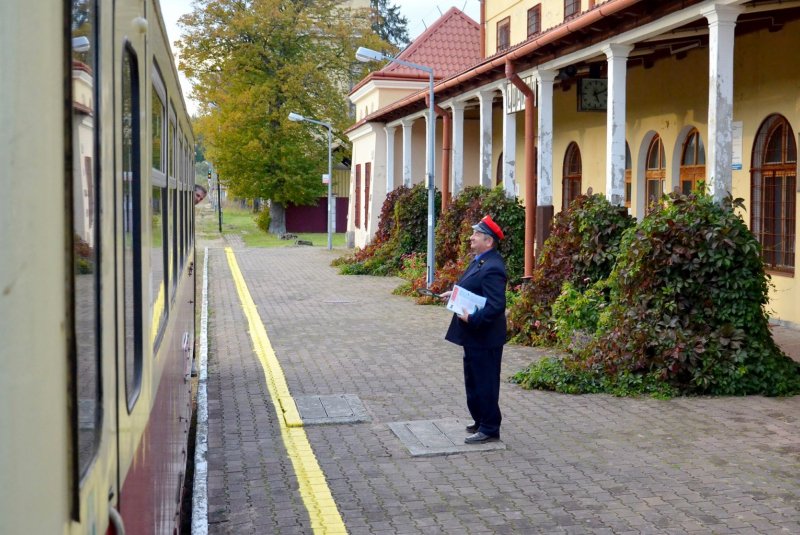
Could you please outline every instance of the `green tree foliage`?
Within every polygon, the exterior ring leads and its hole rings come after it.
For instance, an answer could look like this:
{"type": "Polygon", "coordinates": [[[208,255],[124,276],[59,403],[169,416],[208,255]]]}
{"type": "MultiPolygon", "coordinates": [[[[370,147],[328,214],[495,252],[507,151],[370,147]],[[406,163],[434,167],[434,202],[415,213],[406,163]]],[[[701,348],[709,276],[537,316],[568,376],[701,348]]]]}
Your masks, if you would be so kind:
{"type": "Polygon", "coordinates": [[[409,20],[400,14],[400,7],[396,5],[390,5],[389,0],[370,0],[371,14],[370,20],[373,32],[386,42],[396,49],[401,49],[406,47],[410,42],[407,26],[409,20]]]}
{"type": "Polygon", "coordinates": [[[351,10],[340,0],[195,0],[194,10],[179,20],[183,33],[176,45],[180,50],[179,68],[194,82],[193,97],[201,103],[205,113],[194,125],[203,139],[207,158],[213,162],[232,195],[248,198],[267,198],[280,208],[284,203],[310,204],[325,193],[320,174],[327,171],[327,134],[310,123],[292,123],[287,116],[292,112],[334,124],[337,143],[346,148],[347,140],[339,133],[351,123],[346,95],[353,76],[362,76],[364,67],[354,59],[355,50],[362,45],[381,49],[385,45],[371,31],[368,10],[351,10]]]}

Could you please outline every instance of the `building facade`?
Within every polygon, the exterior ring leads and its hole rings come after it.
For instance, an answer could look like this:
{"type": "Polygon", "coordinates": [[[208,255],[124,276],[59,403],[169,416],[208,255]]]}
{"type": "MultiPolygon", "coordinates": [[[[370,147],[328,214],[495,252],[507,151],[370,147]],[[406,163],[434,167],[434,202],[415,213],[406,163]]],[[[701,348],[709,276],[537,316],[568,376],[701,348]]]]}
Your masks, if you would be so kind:
{"type": "MultiPolygon", "coordinates": [[[[543,244],[551,217],[588,188],[604,193],[615,204],[628,206],[633,216],[642,219],[651,200],[676,188],[687,191],[704,179],[709,190],[719,201],[729,194],[745,199],[746,212],[741,214],[764,247],[764,257],[775,284],[770,305],[775,318],[800,326],[800,289],[795,288],[797,129],[800,119],[800,62],[787,59],[800,43],[800,2],[767,0],[661,0],[608,0],[600,3],[587,0],[485,0],[479,30],[480,58],[457,72],[440,78],[435,87],[435,100],[448,113],[451,129],[447,184],[452,195],[469,185],[502,186],[509,195],[518,195],[526,205],[526,224],[534,237],[526,254],[532,268],[534,251],[543,244]]],[[[351,180],[351,199],[364,198],[358,207],[371,215],[358,229],[354,201],[348,226],[358,247],[366,244],[377,228],[377,218],[386,190],[424,180],[425,89],[377,102],[347,131],[354,144],[354,155],[370,165],[369,183],[351,180]],[[411,128],[412,143],[398,143],[392,133],[411,128]]],[[[442,118],[437,126],[436,185],[442,189],[442,118]]],[[[362,96],[355,92],[350,95],[357,107],[362,96]]]]}

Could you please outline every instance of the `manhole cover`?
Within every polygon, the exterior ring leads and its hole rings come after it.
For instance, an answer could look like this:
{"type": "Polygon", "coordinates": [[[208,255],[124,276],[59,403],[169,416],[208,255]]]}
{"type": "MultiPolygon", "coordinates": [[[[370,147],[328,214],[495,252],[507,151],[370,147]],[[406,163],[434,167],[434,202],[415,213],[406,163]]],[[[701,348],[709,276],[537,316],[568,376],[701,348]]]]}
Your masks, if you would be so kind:
{"type": "Polygon", "coordinates": [[[325,303],[340,304],[353,303],[357,302],[357,300],[345,299],[328,299],[322,301],[325,303]]]}
{"type": "Polygon", "coordinates": [[[326,395],[324,396],[300,396],[294,398],[299,413],[303,421],[303,425],[338,424],[367,422],[371,419],[357,395],[326,395]]]}
{"type": "Polygon", "coordinates": [[[507,449],[503,442],[492,442],[481,444],[464,444],[464,438],[470,434],[464,428],[467,422],[456,420],[436,420],[432,421],[421,421],[388,423],[389,427],[408,449],[412,457],[423,456],[434,456],[479,451],[502,450],[507,449]]]}

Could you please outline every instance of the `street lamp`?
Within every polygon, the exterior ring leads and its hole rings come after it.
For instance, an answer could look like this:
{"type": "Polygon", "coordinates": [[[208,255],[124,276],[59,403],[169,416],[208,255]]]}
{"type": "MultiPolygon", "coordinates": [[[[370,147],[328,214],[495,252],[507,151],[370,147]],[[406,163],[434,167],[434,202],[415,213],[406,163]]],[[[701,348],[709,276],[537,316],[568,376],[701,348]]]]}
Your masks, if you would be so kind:
{"type": "MultiPolygon", "coordinates": [[[[221,187],[219,175],[217,170],[217,199],[219,222],[219,231],[222,235],[223,217],[223,209],[221,201],[221,187]]],[[[215,108],[217,112],[221,113],[221,109],[214,102],[209,103],[210,107],[215,108]]],[[[218,125],[218,134],[221,130],[221,125],[218,125]]]]}
{"type": "MultiPolygon", "coordinates": [[[[429,73],[430,83],[429,118],[429,127],[427,133],[427,142],[428,146],[426,168],[427,166],[428,208],[428,229],[427,252],[427,287],[430,288],[434,281],[435,255],[434,237],[435,193],[434,165],[435,137],[434,92],[434,74],[432,68],[406,62],[364,47],[359,47],[356,53],[356,59],[363,62],[378,61],[386,60],[429,73]]],[[[448,178],[443,176],[443,180],[448,178]]]]}
{"type": "Polygon", "coordinates": [[[332,250],[332,216],[333,212],[332,201],[332,151],[331,147],[332,141],[332,126],[331,124],[311,119],[295,113],[289,113],[289,120],[297,122],[306,121],[326,127],[328,130],[328,192],[327,196],[328,206],[328,211],[327,215],[328,223],[327,227],[328,237],[328,250],[332,250]]]}

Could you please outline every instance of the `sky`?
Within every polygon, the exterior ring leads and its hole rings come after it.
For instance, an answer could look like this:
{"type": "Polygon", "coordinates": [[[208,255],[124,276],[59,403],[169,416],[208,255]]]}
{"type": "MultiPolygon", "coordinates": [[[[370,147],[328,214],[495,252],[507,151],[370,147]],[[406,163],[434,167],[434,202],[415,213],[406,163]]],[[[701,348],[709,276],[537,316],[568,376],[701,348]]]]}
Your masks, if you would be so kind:
{"type": "MultiPolygon", "coordinates": [[[[400,5],[403,16],[408,19],[409,36],[413,39],[425,31],[426,27],[434,22],[449,9],[454,6],[463,11],[475,20],[479,20],[479,0],[457,0],[453,1],[443,0],[395,0],[393,5],[400,5]]],[[[177,24],[178,19],[184,14],[190,12],[192,0],[160,0],[162,13],[168,33],[170,43],[175,53],[173,43],[180,38],[180,30],[177,24]]],[[[197,110],[197,103],[189,98],[191,88],[189,82],[183,75],[179,74],[181,83],[189,113],[193,115],[197,110]]]]}

